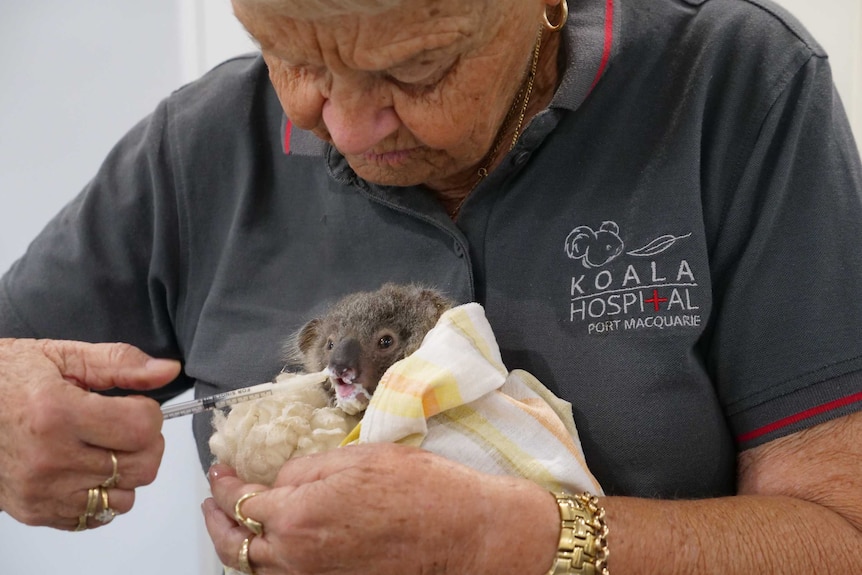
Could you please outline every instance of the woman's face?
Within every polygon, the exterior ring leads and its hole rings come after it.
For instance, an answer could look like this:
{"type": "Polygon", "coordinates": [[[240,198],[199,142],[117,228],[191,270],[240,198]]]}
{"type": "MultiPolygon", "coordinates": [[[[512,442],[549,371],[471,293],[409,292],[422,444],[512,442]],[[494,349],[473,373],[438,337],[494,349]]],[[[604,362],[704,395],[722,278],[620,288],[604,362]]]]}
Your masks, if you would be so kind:
{"type": "Polygon", "coordinates": [[[287,116],[298,127],[309,130],[336,146],[359,176],[369,181],[390,185],[425,185],[440,190],[476,171],[494,141],[495,136],[518,91],[530,59],[544,5],[541,0],[405,0],[399,8],[375,15],[356,15],[307,20],[290,18],[234,0],[235,14],[260,45],[273,84],[287,116]]]}

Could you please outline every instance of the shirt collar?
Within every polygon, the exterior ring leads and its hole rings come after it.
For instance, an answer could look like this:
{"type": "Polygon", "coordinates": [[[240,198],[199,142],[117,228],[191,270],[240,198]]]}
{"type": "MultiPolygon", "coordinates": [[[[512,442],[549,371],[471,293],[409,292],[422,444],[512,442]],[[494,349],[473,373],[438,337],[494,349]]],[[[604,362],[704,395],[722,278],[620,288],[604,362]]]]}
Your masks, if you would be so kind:
{"type": "Polygon", "coordinates": [[[563,48],[565,52],[566,64],[560,85],[551,103],[551,107],[558,107],[574,111],[583,103],[609,67],[617,43],[615,39],[619,36],[619,5],[622,0],[577,0],[577,8],[571,9],[569,18],[563,30],[563,48]]]}

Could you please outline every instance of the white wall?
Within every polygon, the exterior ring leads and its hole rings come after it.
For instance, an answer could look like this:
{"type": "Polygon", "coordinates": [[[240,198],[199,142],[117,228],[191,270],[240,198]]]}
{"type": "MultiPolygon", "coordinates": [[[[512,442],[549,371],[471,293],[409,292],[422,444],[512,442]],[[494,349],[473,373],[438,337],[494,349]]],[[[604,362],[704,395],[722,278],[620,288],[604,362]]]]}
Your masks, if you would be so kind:
{"type": "Polygon", "coordinates": [[[837,88],[850,118],[857,143],[862,144],[862,0],[773,0],[797,16],[828,53],[837,88]]]}
{"type": "Polygon", "coordinates": [[[195,24],[185,27],[187,39],[194,45],[188,53],[194,53],[195,61],[188,71],[193,74],[198,70],[208,70],[231,56],[256,50],[253,42],[233,15],[230,0],[195,0],[191,2],[185,2],[187,22],[195,24]]]}
{"type": "MultiPolygon", "coordinates": [[[[113,143],[167,93],[227,57],[253,48],[230,12],[229,0],[126,0],[118,3],[95,0],[31,0],[0,2],[0,249],[0,273],[10,265],[45,222],[87,182],[113,143]]],[[[107,528],[85,533],[66,533],[23,527],[0,513],[0,572],[4,575],[116,575],[213,575],[218,570],[202,525],[199,504],[205,493],[187,420],[167,421],[164,431],[167,445],[163,468],[154,485],[139,490],[135,512],[117,519],[107,528]]],[[[837,85],[850,114],[858,141],[862,141],[862,0],[778,0],[803,21],[831,54],[837,85]]]]}
{"type": "MultiPolygon", "coordinates": [[[[114,2],[99,0],[29,0],[0,2],[0,236],[0,273],[9,266],[48,219],[87,183],[114,142],[139,119],[151,111],[162,97],[200,71],[186,65],[188,46],[183,44],[182,10],[185,0],[146,0],[114,2]]],[[[82,533],[66,533],[43,528],[28,528],[0,512],[0,572],[4,575],[116,575],[152,575],[156,574],[209,575],[216,573],[211,545],[205,537],[199,505],[205,491],[188,419],[167,422],[164,429],[167,447],[162,468],[155,484],[138,490],[134,512],[118,518],[106,528],[82,533]]]]}

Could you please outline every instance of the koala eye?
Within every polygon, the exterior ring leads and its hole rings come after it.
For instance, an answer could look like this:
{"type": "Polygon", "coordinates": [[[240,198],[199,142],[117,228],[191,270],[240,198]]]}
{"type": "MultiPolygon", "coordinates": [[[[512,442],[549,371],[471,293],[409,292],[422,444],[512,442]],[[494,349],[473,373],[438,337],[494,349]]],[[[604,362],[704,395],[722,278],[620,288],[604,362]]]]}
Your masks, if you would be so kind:
{"type": "Polygon", "coordinates": [[[334,346],[334,344],[332,340],[330,339],[326,341],[325,348],[327,350],[332,350],[334,346]]]}
{"type": "Polygon", "coordinates": [[[394,338],[390,335],[385,335],[380,337],[378,341],[378,347],[382,349],[386,349],[390,347],[394,344],[394,338]]]}

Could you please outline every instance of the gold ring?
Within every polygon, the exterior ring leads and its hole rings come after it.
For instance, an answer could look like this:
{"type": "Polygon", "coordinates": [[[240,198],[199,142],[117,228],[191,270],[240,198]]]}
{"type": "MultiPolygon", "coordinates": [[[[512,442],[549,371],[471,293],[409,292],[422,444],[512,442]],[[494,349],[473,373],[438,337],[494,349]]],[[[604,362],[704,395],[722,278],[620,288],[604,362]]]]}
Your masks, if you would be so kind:
{"type": "Polygon", "coordinates": [[[235,518],[238,523],[242,524],[255,535],[263,535],[263,525],[259,522],[253,519],[249,518],[242,514],[241,505],[247,500],[259,494],[258,492],[252,492],[246,494],[239,498],[239,499],[235,505],[235,518]]]}
{"type": "Polygon", "coordinates": [[[111,522],[117,514],[114,510],[110,508],[108,496],[108,490],[104,487],[99,487],[98,490],[101,498],[102,506],[102,510],[95,514],[94,518],[102,524],[107,524],[111,522]]]}
{"type": "Polygon", "coordinates": [[[112,464],[112,473],[111,477],[101,484],[101,487],[108,488],[113,488],[117,486],[119,481],[118,466],[118,461],[116,456],[114,452],[109,450],[110,455],[112,464]]]}
{"type": "Polygon", "coordinates": [[[75,531],[82,531],[87,529],[87,520],[95,515],[98,505],[100,493],[100,488],[92,488],[88,490],[88,496],[87,505],[84,514],[79,517],[79,521],[75,531]]]}
{"type": "Polygon", "coordinates": [[[249,549],[251,540],[257,535],[253,533],[246,538],[245,538],[240,548],[238,555],[238,563],[240,571],[248,575],[254,575],[254,571],[249,561],[249,549]]]}

